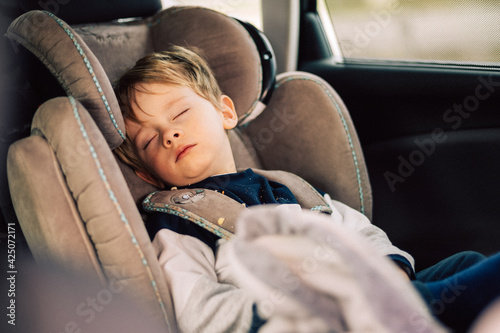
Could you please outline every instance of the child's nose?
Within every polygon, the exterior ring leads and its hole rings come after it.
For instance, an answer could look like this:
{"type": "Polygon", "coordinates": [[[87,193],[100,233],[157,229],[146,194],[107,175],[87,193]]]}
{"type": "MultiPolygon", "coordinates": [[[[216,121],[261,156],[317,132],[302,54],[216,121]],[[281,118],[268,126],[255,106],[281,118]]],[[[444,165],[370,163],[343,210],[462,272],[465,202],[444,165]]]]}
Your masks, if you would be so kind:
{"type": "Polygon", "coordinates": [[[170,147],[176,139],[180,138],[182,133],[178,130],[174,131],[169,131],[166,133],[165,134],[163,138],[163,142],[165,147],[170,147]]]}

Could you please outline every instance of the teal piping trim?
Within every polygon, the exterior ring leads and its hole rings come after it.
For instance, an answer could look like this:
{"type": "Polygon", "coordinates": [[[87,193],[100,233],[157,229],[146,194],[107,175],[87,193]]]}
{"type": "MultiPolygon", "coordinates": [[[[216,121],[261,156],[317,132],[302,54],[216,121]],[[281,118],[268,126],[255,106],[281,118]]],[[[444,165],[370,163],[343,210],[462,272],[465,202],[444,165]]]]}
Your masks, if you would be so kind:
{"type": "Polygon", "coordinates": [[[331,211],[330,207],[322,205],[317,205],[319,206],[316,206],[310,209],[311,211],[315,211],[331,213],[331,211]]]}
{"type": "Polygon", "coordinates": [[[276,88],[285,83],[290,81],[297,80],[304,80],[311,81],[321,86],[335,106],[337,112],[341,120],[345,132],[348,140],[349,145],[355,168],[358,186],[359,197],[360,201],[360,210],[364,215],[365,211],[363,188],[361,178],[361,172],[360,174],[358,159],[354,147],[351,134],[347,126],[347,123],[343,115],[340,107],[334,97],[328,89],[319,81],[311,78],[305,77],[292,77],[287,79],[282,82],[276,84],[276,88]]]}
{"type": "Polygon", "coordinates": [[[165,306],[162,300],[157,286],[147,261],[130,226],[129,222],[124,213],[108,181],[94,147],[91,142],[87,132],[80,116],[75,98],[73,96],[69,96],[70,101],[74,115],[76,119],[81,133],[89,148],[92,157],[98,170],[98,172],[110,198],[114,205],[131,238],[131,240],[138,252],[142,262],[145,267],[154,291],[168,327],[170,328],[170,324],[166,313],[165,306]]]}
{"type": "Polygon", "coordinates": [[[110,106],[106,97],[99,82],[89,61],[85,53],[68,26],[61,20],[53,14],[47,11],[43,12],[52,18],[60,25],[70,38],[78,52],[82,58],[85,65],[86,66],[99,93],[106,109],[109,117],[120,136],[125,141],[126,137],[120,129],[112,112],[110,106]]]}

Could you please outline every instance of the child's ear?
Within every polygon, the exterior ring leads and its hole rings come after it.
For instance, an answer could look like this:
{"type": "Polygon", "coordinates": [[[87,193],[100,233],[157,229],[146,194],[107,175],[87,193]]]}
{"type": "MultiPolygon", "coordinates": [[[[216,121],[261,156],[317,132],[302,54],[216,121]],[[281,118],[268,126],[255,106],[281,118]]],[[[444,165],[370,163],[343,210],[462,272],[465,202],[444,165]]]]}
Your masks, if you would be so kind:
{"type": "Polygon", "coordinates": [[[164,187],[163,183],[161,182],[155,177],[148,172],[147,171],[139,170],[135,170],[136,175],[143,180],[157,187],[162,188],[164,187]]]}
{"type": "Polygon", "coordinates": [[[221,103],[222,107],[221,112],[222,113],[224,129],[228,130],[233,128],[237,126],[238,120],[238,116],[236,112],[234,104],[232,100],[229,96],[225,95],[224,94],[221,98],[221,103]]]}

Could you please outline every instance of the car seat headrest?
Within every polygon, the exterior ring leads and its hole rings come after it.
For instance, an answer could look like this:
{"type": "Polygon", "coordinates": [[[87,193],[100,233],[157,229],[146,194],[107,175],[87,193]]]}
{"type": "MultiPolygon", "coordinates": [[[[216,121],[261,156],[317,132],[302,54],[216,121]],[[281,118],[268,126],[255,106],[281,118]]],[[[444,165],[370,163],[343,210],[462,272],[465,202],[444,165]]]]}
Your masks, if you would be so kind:
{"type": "Polygon", "coordinates": [[[25,12],[33,10],[45,10],[54,14],[69,24],[91,23],[100,22],[106,22],[122,18],[135,17],[147,17],[152,15],[159,11],[162,7],[161,0],[143,0],[139,1],[133,0],[97,0],[75,1],[64,0],[52,1],[28,0],[19,0],[19,7],[25,12]]]}
{"type": "Polygon", "coordinates": [[[22,15],[11,24],[6,35],[10,38],[21,44],[38,57],[57,79],[68,95],[72,96],[82,103],[95,120],[111,148],[119,146],[125,138],[125,128],[123,119],[111,84],[98,60],[83,41],[77,33],[64,22],[51,13],[43,11],[32,11],[22,15]]]}
{"type": "Polygon", "coordinates": [[[101,130],[112,149],[120,145],[125,138],[124,122],[112,86],[112,82],[142,56],[151,52],[169,49],[173,44],[201,50],[213,71],[223,93],[228,95],[233,99],[241,123],[253,118],[263,109],[258,105],[269,93],[274,84],[275,66],[271,47],[265,37],[251,26],[242,23],[221,13],[200,7],[171,7],[149,18],[132,22],[84,25],[71,27],[58,17],[46,11],[33,11],[23,14],[11,24],[6,35],[24,46],[39,58],[57,79],[68,95],[75,97],[89,112],[101,130]]]}

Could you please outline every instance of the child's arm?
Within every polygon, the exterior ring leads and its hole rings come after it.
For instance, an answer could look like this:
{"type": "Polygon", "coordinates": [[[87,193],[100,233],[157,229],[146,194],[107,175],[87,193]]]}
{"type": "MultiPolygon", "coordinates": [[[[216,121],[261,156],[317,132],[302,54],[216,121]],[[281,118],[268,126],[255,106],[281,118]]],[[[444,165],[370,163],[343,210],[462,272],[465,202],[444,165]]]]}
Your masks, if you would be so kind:
{"type": "Polygon", "coordinates": [[[376,226],[372,224],[366,216],[342,203],[333,200],[326,194],[325,198],[330,205],[333,211],[332,218],[339,223],[345,226],[349,229],[353,230],[367,238],[371,244],[380,251],[382,255],[389,256],[395,260],[402,259],[398,261],[406,262],[411,265],[411,269],[414,271],[414,258],[406,252],[401,250],[392,244],[385,232],[376,226]]]}
{"type": "Polygon", "coordinates": [[[184,332],[249,332],[255,315],[253,311],[254,299],[243,290],[229,284],[219,283],[216,274],[216,259],[212,250],[203,242],[193,237],[179,234],[167,229],[162,229],[156,235],[153,241],[153,245],[156,250],[172,296],[176,316],[180,330],[184,332]]]}

